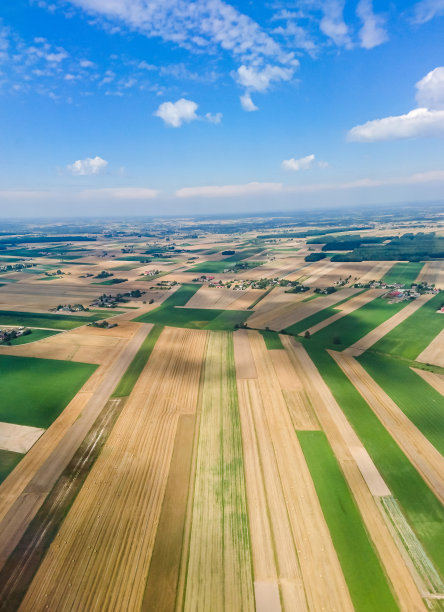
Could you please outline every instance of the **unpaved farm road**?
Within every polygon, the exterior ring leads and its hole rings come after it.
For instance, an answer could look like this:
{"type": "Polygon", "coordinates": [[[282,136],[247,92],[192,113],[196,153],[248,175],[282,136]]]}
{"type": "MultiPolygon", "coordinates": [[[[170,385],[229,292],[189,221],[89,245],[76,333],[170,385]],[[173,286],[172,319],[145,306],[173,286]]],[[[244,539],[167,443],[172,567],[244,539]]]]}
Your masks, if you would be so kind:
{"type": "Polygon", "coordinates": [[[75,421],[53,452],[37,471],[34,476],[10,508],[0,524],[0,570],[20,540],[26,529],[59,477],[70,461],[105,405],[109,397],[136,354],[152,326],[144,323],[120,354],[94,394],[87,403],[80,417],[75,421]]]}

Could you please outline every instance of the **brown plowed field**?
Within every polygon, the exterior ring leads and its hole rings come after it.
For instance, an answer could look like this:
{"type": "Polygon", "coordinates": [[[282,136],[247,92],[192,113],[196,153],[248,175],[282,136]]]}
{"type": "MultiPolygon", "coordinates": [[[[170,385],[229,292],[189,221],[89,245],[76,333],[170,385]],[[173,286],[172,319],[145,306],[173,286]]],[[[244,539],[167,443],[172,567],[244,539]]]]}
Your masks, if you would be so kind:
{"type": "Polygon", "coordinates": [[[22,610],[43,610],[47,607],[56,610],[138,610],[141,606],[158,522],[167,481],[179,414],[191,414],[196,410],[202,361],[206,340],[206,332],[166,328],[156,344],[149,361],[138,380],[106,444],[40,567],[21,606],[22,610]]]}
{"type": "Polygon", "coordinates": [[[444,263],[441,261],[435,261],[431,262],[426,262],[417,278],[418,281],[424,281],[434,285],[439,289],[444,289],[444,263]]]}

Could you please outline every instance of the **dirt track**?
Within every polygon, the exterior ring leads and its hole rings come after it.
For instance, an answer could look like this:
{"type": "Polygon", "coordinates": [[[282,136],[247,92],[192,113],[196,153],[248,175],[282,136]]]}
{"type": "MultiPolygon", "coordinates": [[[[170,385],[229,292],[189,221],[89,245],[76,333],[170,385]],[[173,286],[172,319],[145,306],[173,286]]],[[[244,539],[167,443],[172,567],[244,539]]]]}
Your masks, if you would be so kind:
{"type": "Polygon", "coordinates": [[[178,419],[180,415],[193,413],[196,409],[201,367],[207,332],[166,328],[159,339],[148,363],[143,371],[108,440],[39,569],[21,606],[21,610],[45,610],[47,605],[53,610],[136,610],[140,609],[170,464],[178,419]]]}
{"type": "Polygon", "coordinates": [[[443,395],[444,395],[444,375],[429,372],[415,368],[411,368],[420,376],[437,391],[443,395]]]}
{"type": "Polygon", "coordinates": [[[359,356],[406,319],[434,296],[431,294],[424,294],[409,303],[396,314],[371,331],[355,343],[346,349],[346,352],[354,356],[359,356]]]}
{"type": "Polygon", "coordinates": [[[444,503],[444,458],[408,418],[383,389],[377,384],[360,364],[352,356],[333,351],[329,352],[377,416],[387,430],[397,442],[427,482],[439,499],[444,503]]]}
{"type": "Polygon", "coordinates": [[[0,488],[1,497],[0,508],[0,566],[2,566],[14,548],[56,481],[82,442],[94,421],[100,413],[121,377],[137,352],[151,326],[142,324],[137,333],[117,357],[115,361],[103,377],[99,386],[92,395],[80,400],[82,417],[78,418],[80,412],[69,411],[69,417],[63,419],[66,409],[38,441],[18,466],[2,484],[0,488]]]}

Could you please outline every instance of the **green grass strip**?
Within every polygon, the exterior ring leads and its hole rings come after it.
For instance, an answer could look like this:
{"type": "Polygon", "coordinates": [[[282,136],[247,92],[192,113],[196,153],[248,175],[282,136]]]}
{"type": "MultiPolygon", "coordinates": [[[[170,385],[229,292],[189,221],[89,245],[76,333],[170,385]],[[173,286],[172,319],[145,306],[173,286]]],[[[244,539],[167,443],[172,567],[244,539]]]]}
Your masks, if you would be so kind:
{"type": "Polygon", "coordinates": [[[135,321],[192,329],[202,329],[216,331],[232,331],[238,326],[245,322],[247,318],[251,315],[250,311],[223,310],[215,309],[175,308],[178,306],[184,306],[202,285],[184,284],[170,296],[157,308],[134,319],[135,321]]]}
{"type": "Polygon", "coordinates": [[[248,306],[247,310],[253,310],[259,302],[265,298],[274,288],[274,285],[272,285],[272,286],[265,290],[261,295],[256,298],[252,304],[248,306]]]}
{"type": "Polygon", "coordinates": [[[280,349],[284,349],[284,347],[278,333],[274,331],[264,330],[259,330],[264,339],[266,346],[268,350],[280,349]]]}
{"type": "Polygon", "coordinates": [[[0,484],[8,476],[24,456],[23,454],[18,453],[1,449],[0,452],[0,484]]]}
{"type": "Polygon", "coordinates": [[[316,490],[350,593],[354,607],[361,612],[391,612],[399,609],[391,592],[386,577],[367,534],[360,514],[342,472],[324,433],[320,431],[298,431],[297,435],[310,471],[316,490]]]}
{"type": "Polygon", "coordinates": [[[403,302],[395,304],[391,304],[386,300],[378,297],[360,308],[341,318],[334,322],[330,325],[320,330],[313,335],[310,341],[319,347],[330,348],[337,350],[342,350],[347,347],[356,342],[372,330],[404,308],[408,302],[403,302]]]}
{"type": "Polygon", "coordinates": [[[318,348],[309,340],[304,342],[305,347],[340,406],[400,505],[406,518],[439,572],[444,576],[444,508],[436,497],[362,397],[330,355],[324,350],[318,348]]]}
{"type": "Polygon", "coordinates": [[[51,328],[61,330],[68,330],[76,328],[98,320],[114,316],[123,312],[117,310],[103,311],[86,316],[57,314],[49,313],[38,313],[0,310],[0,325],[6,325],[17,326],[51,328]]]}
{"type": "Polygon", "coordinates": [[[40,329],[35,329],[29,334],[19,336],[11,340],[8,344],[13,345],[20,345],[25,344],[43,339],[59,333],[61,332],[56,331],[46,330],[40,329]]]}
{"type": "Polygon", "coordinates": [[[390,354],[402,357],[406,359],[415,360],[418,356],[444,328],[444,316],[436,312],[441,306],[444,301],[444,293],[440,292],[414,312],[404,321],[397,326],[371,347],[371,351],[390,354]]]}
{"type": "Polygon", "coordinates": [[[131,363],[122,377],[112,395],[112,397],[122,397],[129,396],[140,375],[146,364],[164,327],[155,325],[150,331],[131,363]]]}
{"type": "Polygon", "coordinates": [[[390,269],[383,277],[382,281],[388,284],[398,283],[401,284],[409,285],[415,281],[424,265],[424,262],[398,262],[390,268],[390,269]]]}
{"type": "MultiPolygon", "coordinates": [[[[339,313],[338,307],[351,299],[364,292],[362,291],[349,296],[333,305],[326,307],[285,329],[285,332],[292,335],[297,335],[332,316],[339,313]]],[[[315,294],[301,301],[309,301],[317,297],[323,297],[323,294],[315,294]]]]}
{"type": "Polygon", "coordinates": [[[444,421],[444,403],[442,395],[432,387],[409,367],[409,363],[398,359],[393,359],[385,355],[376,354],[368,351],[357,359],[365,369],[376,382],[393,400],[397,405],[440,453],[444,455],[444,429],[442,425],[444,421]]]}

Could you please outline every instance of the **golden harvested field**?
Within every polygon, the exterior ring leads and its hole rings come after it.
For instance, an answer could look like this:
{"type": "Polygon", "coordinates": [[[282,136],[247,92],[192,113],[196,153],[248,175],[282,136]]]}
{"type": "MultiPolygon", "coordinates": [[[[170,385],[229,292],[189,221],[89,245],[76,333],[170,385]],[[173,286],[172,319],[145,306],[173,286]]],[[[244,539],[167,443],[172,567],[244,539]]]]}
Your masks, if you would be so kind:
{"type": "Polygon", "coordinates": [[[141,605],[170,465],[178,419],[181,414],[192,414],[196,411],[200,376],[207,333],[168,328],[162,334],[150,358],[120,416],[105,446],[40,567],[22,604],[21,610],[45,610],[47,601],[54,610],[102,610],[106,609],[137,610],[141,605]]]}
{"type": "Polygon", "coordinates": [[[431,284],[435,284],[436,287],[440,289],[444,289],[444,263],[441,261],[432,261],[425,263],[417,279],[419,281],[425,281],[431,284]]]}
{"type": "Polygon", "coordinates": [[[236,310],[244,310],[258,297],[264,292],[256,289],[236,290],[225,288],[222,289],[213,287],[211,288],[204,285],[194,294],[185,306],[185,308],[210,308],[236,310]]]}
{"type": "Polygon", "coordinates": [[[253,313],[248,320],[248,325],[252,327],[265,328],[271,321],[280,316],[284,316],[289,312],[293,312],[299,303],[306,299],[309,294],[305,293],[285,293],[285,287],[276,287],[262,300],[258,304],[253,313]]]}
{"type": "Polygon", "coordinates": [[[246,456],[246,475],[253,555],[254,575],[259,584],[259,594],[263,582],[273,582],[279,586],[285,610],[304,609],[353,610],[348,591],[299,442],[294,431],[290,414],[282,390],[295,391],[295,383],[287,376],[290,364],[281,353],[275,358],[280,377],[275,373],[275,367],[262,337],[256,332],[249,332],[248,336],[258,379],[238,379],[238,385],[243,437],[246,456]],[[294,474],[297,474],[297,487],[293,485],[294,474]],[[271,563],[275,557],[277,565],[271,563]]]}
{"type": "MultiPolygon", "coordinates": [[[[428,363],[442,367],[444,367],[444,330],[442,330],[432,341],[420,354],[416,359],[416,360],[424,363],[428,363]]],[[[444,317],[444,313],[443,315],[438,315],[444,317]]]]}
{"type": "Polygon", "coordinates": [[[184,602],[184,610],[254,610],[254,601],[248,528],[245,522],[246,508],[245,484],[242,462],[242,444],[236,394],[233,347],[231,334],[224,332],[212,332],[209,336],[202,383],[200,419],[191,520],[191,525],[184,602]]]}
{"type": "Polygon", "coordinates": [[[437,374],[415,368],[411,368],[437,391],[443,395],[444,395],[444,375],[440,374],[437,374]]]}

